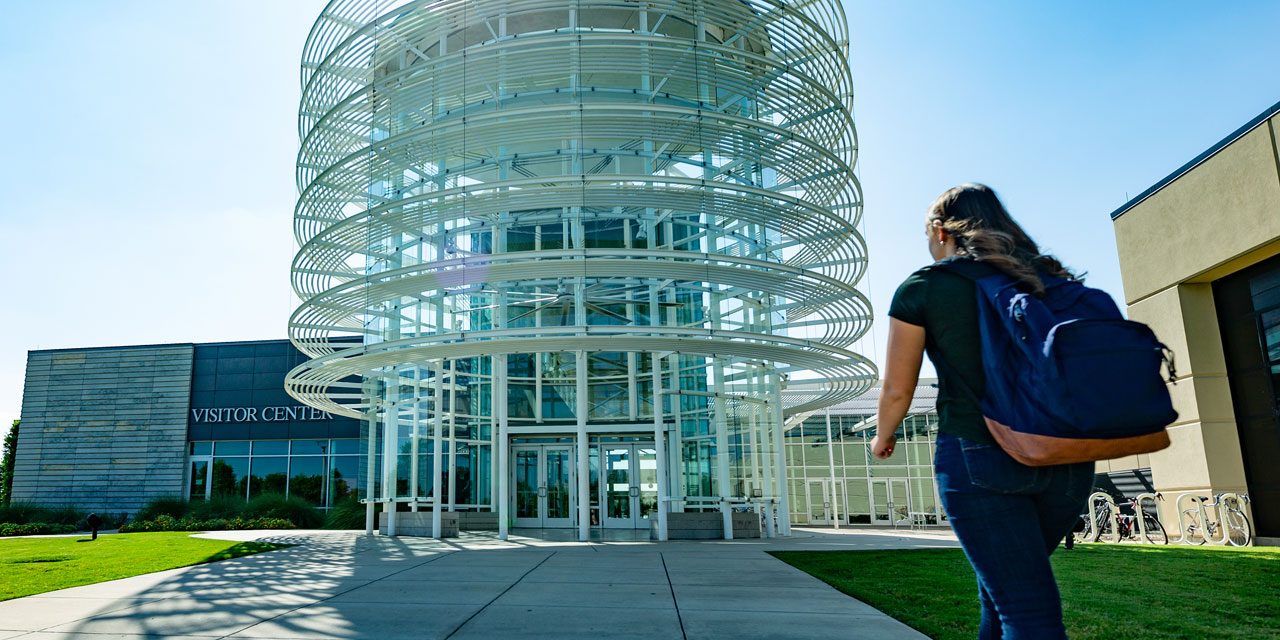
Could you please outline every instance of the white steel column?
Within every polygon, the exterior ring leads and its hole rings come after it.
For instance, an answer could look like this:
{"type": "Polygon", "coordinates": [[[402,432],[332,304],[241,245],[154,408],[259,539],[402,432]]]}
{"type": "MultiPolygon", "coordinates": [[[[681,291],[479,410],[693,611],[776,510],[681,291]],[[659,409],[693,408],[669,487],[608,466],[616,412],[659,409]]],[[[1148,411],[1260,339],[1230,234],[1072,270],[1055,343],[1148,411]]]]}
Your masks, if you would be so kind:
{"type": "Polygon", "coordinates": [[[420,420],[422,397],[422,367],[414,366],[414,388],[412,426],[412,432],[410,440],[411,451],[410,494],[412,501],[409,509],[413,512],[418,512],[419,487],[420,455],[419,447],[421,435],[420,430],[420,420]]]}
{"type": "Polygon", "coordinates": [[[498,504],[499,522],[499,538],[506,541],[509,535],[510,505],[509,485],[510,477],[508,466],[509,448],[507,395],[507,354],[493,355],[493,381],[492,390],[495,396],[492,403],[492,409],[498,416],[497,460],[498,472],[498,486],[495,498],[498,504]]]}
{"type": "Polygon", "coordinates": [[[727,540],[733,540],[733,533],[729,483],[729,451],[727,433],[728,428],[727,411],[727,403],[724,397],[724,365],[718,365],[713,357],[712,362],[713,380],[716,397],[714,398],[715,416],[714,420],[716,449],[716,476],[719,493],[723,527],[723,537],[727,540]]]}
{"type": "MultiPolygon", "coordinates": [[[[587,356],[585,351],[576,351],[576,382],[577,454],[577,494],[579,541],[588,541],[590,524],[589,513],[589,476],[587,426],[588,401],[587,356]]],[[[604,507],[602,495],[602,519],[604,507]]]]}
{"type": "Polygon", "coordinates": [[[824,409],[826,425],[827,448],[829,465],[830,481],[832,519],[835,528],[839,529],[840,525],[839,506],[837,499],[837,487],[834,460],[834,443],[832,437],[830,409],[824,409]]]}
{"type": "Polygon", "coordinates": [[[662,357],[654,352],[651,356],[652,368],[653,390],[655,454],[657,482],[657,532],[659,541],[666,541],[668,537],[667,524],[668,495],[666,479],[666,457],[663,416],[662,375],[662,357]]]}
{"type": "Polygon", "coordinates": [[[442,519],[441,510],[442,504],[441,495],[443,489],[441,479],[443,421],[444,417],[443,404],[444,360],[438,363],[435,370],[434,385],[434,398],[435,410],[433,418],[434,423],[433,433],[432,498],[433,511],[432,516],[432,537],[437,539],[441,538],[442,519]]]}
{"type": "Polygon", "coordinates": [[[457,410],[456,406],[456,393],[457,385],[456,360],[449,360],[449,405],[450,409],[449,422],[449,429],[447,439],[448,447],[447,486],[446,503],[448,512],[455,512],[456,490],[456,456],[457,452],[456,433],[457,410]]]}
{"type": "Polygon", "coordinates": [[[377,478],[376,465],[376,439],[378,427],[377,406],[373,405],[366,417],[369,430],[366,445],[367,453],[366,470],[367,486],[365,491],[366,505],[366,514],[365,531],[366,535],[373,535],[375,526],[376,514],[375,490],[377,478]]]}
{"type": "MultiPolygon", "coordinates": [[[[396,505],[394,500],[398,461],[396,446],[398,442],[398,424],[399,400],[398,391],[390,391],[386,394],[392,400],[384,405],[383,454],[383,508],[386,520],[388,536],[396,536],[396,505]]],[[[391,382],[398,389],[398,372],[393,371],[391,375],[391,382]]]]}
{"type": "Polygon", "coordinates": [[[771,403],[773,407],[774,419],[774,437],[777,472],[776,480],[779,501],[778,508],[778,526],[780,535],[790,536],[790,515],[786,462],[784,447],[784,435],[785,425],[782,401],[782,389],[783,383],[781,374],[774,374],[774,381],[776,385],[771,403]]]}

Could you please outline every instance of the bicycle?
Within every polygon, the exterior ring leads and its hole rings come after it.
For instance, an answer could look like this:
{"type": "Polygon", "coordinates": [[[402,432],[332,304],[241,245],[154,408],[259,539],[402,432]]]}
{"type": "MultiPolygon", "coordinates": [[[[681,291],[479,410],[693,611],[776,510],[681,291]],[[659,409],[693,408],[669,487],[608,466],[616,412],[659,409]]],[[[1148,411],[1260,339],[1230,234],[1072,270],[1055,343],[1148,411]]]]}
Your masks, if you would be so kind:
{"type": "MultiPolygon", "coordinates": [[[[1168,536],[1159,518],[1138,506],[1136,500],[1129,500],[1115,505],[1116,510],[1117,541],[1129,539],[1141,539],[1150,544],[1168,544],[1168,536]],[[1138,511],[1142,514],[1142,526],[1138,525],[1138,511]],[[1129,513],[1123,512],[1124,507],[1130,509],[1129,513]]],[[[1092,522],[1086,513],[1080,517],[1085,521],[1080,536],[1083,542],[1097,542],[1103,535],[1112,534],[1111,502],[1102,502],[1095,507],[1094,518],[1092,522]]],[[[1156,497],[1163,500],[1162,495],[1157,492],[1156,497]]]]}
{"type": "Polygon", "coordinates": [[[1211,538],[1216,538],[1221,525],[1226,543],[1238,547],[1246,546],[1251,543],[1253,535],[1252,525],[1242,508],[1241,504],[1248,504],[1250,500],[1247,494],[1216,493],[1211,501],[1205,496],[1190,496],[1200,504],[1196,508],[1184,509],[1181,514],[1185,542],[1201,545],[1211,538]],[[1205,507],[1214,507],[1219,516],[1219,520],[1210,520],[1205,507]],[[1204,514],[1202,527],[1200,514],[1204,514]]]}

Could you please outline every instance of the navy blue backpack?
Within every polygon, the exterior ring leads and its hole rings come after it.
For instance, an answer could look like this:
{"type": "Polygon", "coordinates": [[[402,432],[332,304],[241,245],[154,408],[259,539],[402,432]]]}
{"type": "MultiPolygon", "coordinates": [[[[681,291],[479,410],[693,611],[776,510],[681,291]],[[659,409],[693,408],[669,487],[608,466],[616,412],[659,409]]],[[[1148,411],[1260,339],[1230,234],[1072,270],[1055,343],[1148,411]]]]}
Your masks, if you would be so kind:
{"type": "Polygon", "coordinates": [[[960,258],[941,261],[937,266],[975,281],[986,389],[980,403],[990,433],[1009,455],[1025,465],[1038,466],[1108,459],[1160,450],[1170,445],[1165,427],[1177,419],[1161,369],[1168,362],[1170,383],[1175,379],[1172,354],[1146,324],[1125,320],[1109,294],[1074,281],[1042,274],[1046,291],[1042,297],[1026,292],[1017,280],[1001,272],[977,269],[973,259],[960,258]]]}

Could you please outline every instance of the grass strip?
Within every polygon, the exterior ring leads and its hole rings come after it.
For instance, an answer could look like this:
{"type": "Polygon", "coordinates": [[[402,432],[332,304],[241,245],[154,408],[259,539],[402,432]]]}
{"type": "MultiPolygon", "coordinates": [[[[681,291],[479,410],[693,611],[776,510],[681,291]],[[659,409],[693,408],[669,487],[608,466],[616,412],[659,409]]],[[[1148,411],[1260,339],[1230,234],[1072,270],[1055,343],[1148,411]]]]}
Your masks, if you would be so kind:
{"type": "MultiPolygon", "coordinates": [[[[1072,640],[1151,637],[1199,640],[1205,638],[1280,639],[1280,607],[1275,606],[1280,588],[1280,548],[1238,548],[1088,544],[1054,553],[1052,562],[1063,599],[1065,625],[1072,640]]],[[[955,549],[919,550],[815,551],[773,552],[775,556],[936,639],[970,639],[977,636],[979,612],[975,574],[961,550],[955,549]]]]}
{"type": "Polygon", "coordinates": [[[91,542],[90,536],[0,539],[0,601],[71,587],[112,580],[181,567],[238,557],[286,547],[291,545],[256,542],[240,542],[195,538],[185,531],[104,535],[91,542]]]}

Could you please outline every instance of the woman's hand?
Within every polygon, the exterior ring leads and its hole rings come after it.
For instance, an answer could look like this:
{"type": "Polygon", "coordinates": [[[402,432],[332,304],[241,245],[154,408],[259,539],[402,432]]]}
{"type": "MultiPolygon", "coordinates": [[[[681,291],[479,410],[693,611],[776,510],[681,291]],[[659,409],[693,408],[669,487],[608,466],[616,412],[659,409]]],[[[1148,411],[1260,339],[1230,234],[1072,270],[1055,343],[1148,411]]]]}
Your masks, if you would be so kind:
{"type": "Polygon", "coordinates": [[[896,435],[890,432],[887,436],[878,432],[873,441],[871,446],[873,454],[880,459],[887,459],[892,455],[896,445],[896,435]]]}

